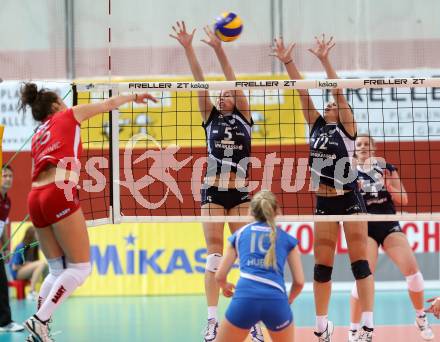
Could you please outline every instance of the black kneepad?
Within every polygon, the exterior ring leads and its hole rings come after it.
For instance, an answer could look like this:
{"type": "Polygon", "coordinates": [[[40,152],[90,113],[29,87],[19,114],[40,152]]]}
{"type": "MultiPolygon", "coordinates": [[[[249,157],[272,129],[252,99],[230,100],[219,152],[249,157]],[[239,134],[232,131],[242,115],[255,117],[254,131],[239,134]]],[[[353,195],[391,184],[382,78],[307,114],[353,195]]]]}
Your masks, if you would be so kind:
{"type": "Polygon", "coordinates": [[[331,278],[333,267],[328,266],[319,264],[315,264],[314,269],[314,279],[316,282],[323,283],[328,282],[332,279],[331,278]]]}
{"type": "Polygon", "coordinates": [[[363,279],[367,277],[372,274],[367,260],[359,260],[357,261],[352,263],[351,266],[354,277],[357,280],[363,279]]]}

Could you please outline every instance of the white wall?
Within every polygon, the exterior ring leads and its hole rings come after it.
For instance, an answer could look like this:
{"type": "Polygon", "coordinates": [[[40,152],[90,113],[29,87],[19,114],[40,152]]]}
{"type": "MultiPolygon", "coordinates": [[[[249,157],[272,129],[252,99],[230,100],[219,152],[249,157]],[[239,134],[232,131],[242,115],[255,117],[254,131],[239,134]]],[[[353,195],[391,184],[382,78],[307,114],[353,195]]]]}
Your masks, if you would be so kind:
{"type": "MultiPolygon", "coordinates": [[[[194,44],[207,72],[218,72],[211,52],[201,42],[203,25],[212,24],[216,16],[224,11],[234,11],[242,17],[244,24],[244,32],[238,41],[226,45],[232,56],[238,72],[266,72],[271,70],[272,60],[267,57],[271,36],[270,0],[154,0],[112,0],[112,16],[108,17],[108,0],[74,0],[75,14],[75,51],[77,74],[86,77],[104,75],[107,69],[108,43],[108,26],[112,26],[112,49],[114,57],[114,72],[119,75],[172,74],[188,73],[188,68],[176,42],[168,36],[175,21],[181,19],[186,21],[189,27],[198,29],[194,44]]],[[[298,42],[299,65],[306,70],[317,70],[318,66],[303,53],[309,47],[315,35],[324,32],[336,37],[340,50],[335,55],[337,66],[346,69],[399,68],[399,62],[402,68],[440,67],[440,61],[432,56],[440,54],[440,0],[283,0],[283,14],[284,38],[298,42]]],[[[64,0],[0,0],[0,76],[12,78],[35,77],[65,77],[65,29],[64,0]]],[[[279,34],[278,23],[276,19],[276,33],[279,34]]],[[[278,16],[277,5],[275,11],[278,16]]]]}

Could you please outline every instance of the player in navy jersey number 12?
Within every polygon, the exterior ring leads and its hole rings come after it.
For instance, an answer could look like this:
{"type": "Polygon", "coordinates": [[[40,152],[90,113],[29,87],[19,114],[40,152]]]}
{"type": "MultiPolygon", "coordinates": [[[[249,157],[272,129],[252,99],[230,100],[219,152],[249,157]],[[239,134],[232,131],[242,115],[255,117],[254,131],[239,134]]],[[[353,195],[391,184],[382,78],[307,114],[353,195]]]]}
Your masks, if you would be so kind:
{"type": "MultiPolygon", "coordinates": [[[[372,221],[368,223],[368,259],[372,272],[374,272],[378,257],[379,246],[382,247],[385,253],[399,269],[406,279],[409,296],[415,311],[415,322],[420,332],[421,337],[425,340],[431,340],[435,337],[424,312],[424,280],[413,252],[406,237],[397,221],[380,222],[372,221]]],[[[367,212],[373,214],[396,214],[395,204],[404,205],[408,204],[408,195],[400,179],[397,169],[383,159],[375,156],[376,147],[374,139],[368,135],[359,135],[356,140],[356,154],[358,165],[359,182],[366,206],[367,212]]],[[[351,299],[351,319],[349,337],[350,342],[358,341],[359,322],[361,314],[356,284],[354,284],[351,299]]]]}
{"type": "MultiPolygon", "coordinates": [[[[353,215],[365,212],[365,205],[357,187],[357,171],[354,163],[355,141],[357,133],[357,125],[352,111],[346,99],[342,89],[332,88],[331,91],[334,102],[329,102],[325,108],[322,116],[316,109],[307,90],[298,90],[304,116],[310,130],[310,154],[311,182],[316,195],[315,215],[331,215],[337,217],[329,222],[315,222],[314,256],[315,260],[314,277],[314,290],[316,317],[315,334],[320,342],[332,342],[333,324],[328,319],[328,309],[331,293],[331,280],[336,246],[339,234],[340,224],[338,217],[342,215],[353,215]]],[[[367,222],[350,222],[344,221],[343,226],[353,275],[358,286],[362,315],[362,329],[358,335],[362,335],[362,341],[371,341],[373,334],[374,283],[367,259],[367,222]]],[[[338,76],[329,60],[329,54],[334,45],[333,38],[327,39],[324,34],[319,38],[315,37],[316,43],[314,48],[308,50],[319,59],[329,79],[337,79],[338,76]]],[[[275,39],[273,53],[284,64],[291,79],[302,79],[291,53],[295,44],[285,47],[282,39],[275,39]]]]}
{"type": "Polygon", "coordinates": [[[216,274],[216,279],[226,297],[233,297],[225,315],[225,318],[220,327],[216,342],[222,342],[243,341],[250,328],[261,320],[268,329],[272,341],[285,342],[294,341],[294,333],[293,316],[290,306],[302,290],[304,282],[304,276],[296,239],[278,227],[275,221],[278,210],[278,205],[274,194],[266,189],[254,195],[251,202],[251,214],[256,221],[243,227],[231,236],[222,262],[216,274]],[[240,277],[236,286],[227,282],[227,275],[237,258],[239,258],[240,272],[240,277]],[[289,293],[285,290],[284,269],[286,261],[292,274],[293,282],[289,293]]]}
{"type": "MultiPolygon", "coordinates": [[[[242,91],[223,90],[214,105],[207,90],[199,90],[198,95],[198,103],[202,118],[202,125],[205,131],[208,156],[207,161],[207,168],[201,191],[201,216],[238,216],[247,214],[250,200],[247,188],[248,172],[248,166],[251,149],[251,128],[253,124],[247,98],[242,91]]],[[[208,321],[204,336],[205,342],[210,342],[215,339],[218,327],[217,308],[219,297],[219,289],[215,281],[215,274],[221,261],[223,250],[223,244],[224,222],[203,222],[203,229],[208,252],[205,275],[205,291],[208,308],[208,321]]],[[[183,47],[194,77],[196,81],[205,81],[204,76],[192,45],[195,29],[191,33],[187,32],[186,24],[182,21],[173,26],[174,34],[169,35],[178,41],[183,47]]],[[[236,80],[236,76],[219,40],[209,27],[204,27],[206,38],[202,40],[214,50],[227,80],[236,80]]],[[[258,325],[251,329],[252,340],[256,342],[263,341],[261,330],[258,325]]],[[[240,227],[240,223],[229,222],[229,228],[232,234],[240,227]]]]}

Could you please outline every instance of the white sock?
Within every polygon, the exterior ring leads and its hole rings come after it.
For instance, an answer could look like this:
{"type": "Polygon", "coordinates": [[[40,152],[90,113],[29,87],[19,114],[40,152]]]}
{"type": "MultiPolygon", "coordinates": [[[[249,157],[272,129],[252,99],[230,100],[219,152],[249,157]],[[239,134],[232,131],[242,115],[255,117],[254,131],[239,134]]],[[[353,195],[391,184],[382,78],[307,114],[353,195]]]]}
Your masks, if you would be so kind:
{"type": "Polygon", "coordinates": [[[421,310],[416,310],[415,309],[417,318],[420,318],[425,316],[425,313],[423,309],[421,310]]]}
{"type": "Polygon", "coordinates": [[[360,323],[356,323],[350,322],[350,330],[355,331],[356,331],[360,329],[360,323]]]}
{"type": "Polygon", "coordinates": [[[316,323],[315,330],[317,333],[321,333],[325,331],[327,327],[328,323],[328,315],[323,315],[325,316],[316,316],[316,323]]]}
{"type": "Polygon", "coordinates": [[[53,285],[58,277],[51,274],[48,274],[44,280],[41,286],[37,302],[37,310],[41,309],[40,308],[47,298],[53,286],[53,285]]]}
{"type": "Polygon", "coordinates": [[[58,277],[65,271],[64,265],[64,261],[63,257],[58,257],[60,258],[48,259],[48,263],[49,273],[45,278],[41,286],[37,302],[37,310],[39,310],[42,305],[47,298],[51,290],[53,285],[58,277]]]}
{"type": "Polygon", "coordinates": [[[214,320],[218,321],[217,314],[217,306],[208,306],[208,320],[212,319],[216,319],[214,320]]]}
{"type": "Polygon", "coordinates": [[[361,318],[362,325],[367,327],[368,328],[372,329],[374,328],[373,319],[373,312],[363,312],[361,318]]]}
{"type": "Polygon", "coordinates": [[[91,269],[90,263],[78,263],[74,264],[68,264],[68,266],[56,280],[52,286],[47,298],[35,315],[43,322],[49,320],[55,310],[75,289],[81,285],[90,273],[91,269]]]}

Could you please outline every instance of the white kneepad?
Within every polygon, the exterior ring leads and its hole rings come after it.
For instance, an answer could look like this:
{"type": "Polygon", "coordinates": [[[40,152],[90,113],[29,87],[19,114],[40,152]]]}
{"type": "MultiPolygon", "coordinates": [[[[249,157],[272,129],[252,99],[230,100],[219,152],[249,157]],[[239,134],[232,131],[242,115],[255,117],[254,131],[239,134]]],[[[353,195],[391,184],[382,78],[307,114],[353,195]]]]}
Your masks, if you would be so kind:
{"type": "Polygon", "coordinates": [[[217,271],[220,265],[222,259],[222,255],[218,253],[212,253],[214,254],[209,254],[207,257],[206,266],[206,270],[207,270],[214,273],[217,271]]]}
{"type": "Polygon", "coordinates": [[[78,284],[78,286],[82,285],[91,273],[92,270],[90,262],[86,262],[88,263],[68,263],[67,265],[67,269],[71,275],[73,277],[74,277],[78,284]]]}
{"type": "Polygon", "coordinates": [[[424,290],[424,281],[423,276],[420,271],[416,273],[406,277],[407,284],[408,290],[412,291],[413,292],[420,292],[424,290]]]}

